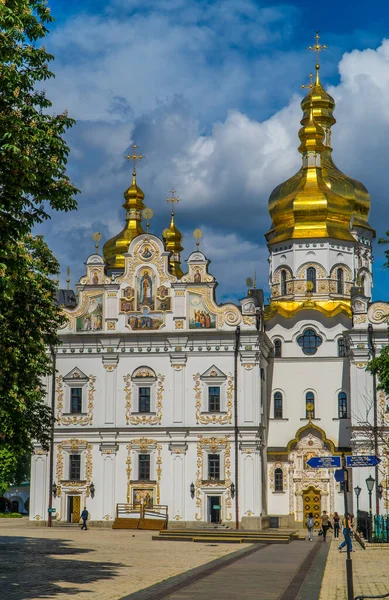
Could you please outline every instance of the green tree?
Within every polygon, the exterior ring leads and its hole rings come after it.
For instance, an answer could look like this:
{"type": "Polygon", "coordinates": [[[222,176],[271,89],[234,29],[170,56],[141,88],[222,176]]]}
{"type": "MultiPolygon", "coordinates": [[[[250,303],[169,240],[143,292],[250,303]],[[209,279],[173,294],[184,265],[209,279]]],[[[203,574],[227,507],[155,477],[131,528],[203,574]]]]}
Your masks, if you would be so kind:
{"type": "Polygon", "coordinates": [[[386,396],[389,396],[389,345],[382,348],[379,356],[369,361],[366,370],[373,374],[377,374],[377,389],[385,391],[386,396]]]}
{"type": "Polygon", "coordinates": [[[60,115],[49,115],[51,104],[42,88],[43,82],[54,76],[48,65],[53,58],[40,43],[48,32],[47,26],[53,19],[45,0],[0,0],[0,466],[0,487],[13,479],[19,456],[25,454],[34,439],[38,440],[44,447],[48,446],[52,420],[50,408],[45,405],[45,377],[51,373],[52,365],[48,348],[57,344],[57,330],[63,322],[61,311],[55,304],[56,289],[52,276],[59,273],[59,266],[42,237],[31,235],[33,227],[49,217],[50,210],[68,211],[76,208],[75,195],[77,191],[66,174],[66,166],[69,149],[62,136],[74,122],[65,112],[60,115]]]}

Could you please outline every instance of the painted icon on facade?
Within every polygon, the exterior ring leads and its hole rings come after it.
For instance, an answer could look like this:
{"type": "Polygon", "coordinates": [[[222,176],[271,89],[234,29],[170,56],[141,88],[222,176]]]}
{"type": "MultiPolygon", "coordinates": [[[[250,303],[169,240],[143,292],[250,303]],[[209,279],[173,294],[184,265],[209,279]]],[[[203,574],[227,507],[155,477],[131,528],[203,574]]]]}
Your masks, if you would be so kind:
{"type": "Polygon", "coordinates": [[[158,330],[164,323],[164,319],[162,314],[158,313],[150,314],[147,309],[144,309],[142,313],[132,314],[128,316],[128,324],[132,330],[158,330]]]}
{"type": "Polygon", "coordinates": [[[102,331],[103,309],[103,299],[102,295],[90,298],[89,302],[89,306],[87,311],[82,317],[77,317],[76,322],[76,331],[102,331]]]}
{"type": "Polygon", "coordinates": [[[216,328],[216,316],[209,312],[209,310],[205,307],[203,299],[200,295],[189,293],[189,329],[212,328],[216,328]]]}
{"type": "Polygon", "coordinates": [[[142,506],[145,508],[149,508],[153,507],[154,501],[154,488],[146,488],[148,489],[140,488],[134,488],[132,492],[133,492],[133,504],[136,506],[142,506]]]}
{"type": "Polygon", "coordinates": [[[137,301],[138,309],[143,306],[147,306],[151,310],[155,310],[155,277],[152,272],[148,269],[143,269],[137,279],[137,301]]]}

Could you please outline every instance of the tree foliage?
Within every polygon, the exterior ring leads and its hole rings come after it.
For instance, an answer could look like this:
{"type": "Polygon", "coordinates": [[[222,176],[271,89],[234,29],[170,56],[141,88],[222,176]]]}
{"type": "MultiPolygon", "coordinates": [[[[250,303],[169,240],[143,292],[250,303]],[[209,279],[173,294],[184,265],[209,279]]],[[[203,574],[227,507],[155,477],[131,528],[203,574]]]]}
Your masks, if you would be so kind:
{"type": "Polygon", "coordinates": [[[389,345],[382,348],[379,356],[371,360],[368,364],[366,370],[373,374],[377,375],[378,382],[377,385],[377,389],[384,391],[387,396],[389,396],[389,345]]]}
{"type": "Polygon", "coordinates": [[[55,304],[56,287],[52,277],[59,272],[58,264],[42,237],[32,235],[33,227],[49,217],[50,210],[68,211],[76,207],[75,195],[77,191],[66,174],[66,166],[69,149],[63,137],[66,131],[75,122],[66,115],[50,115],[51,104],[43,89],[43,82],[53,76],[48,64],[55,58],[40,44],[48,31],[47,27],[53,20],[45,0],[0,0],[0,366],[0,463],[5,462],[0,472],[0,486],[6,477],[9,481],[17,465],[10,456],[24,454],[34,438],[47,448],[52,420],[50,408],[45,405],[45,377],[51,373],[52,365],[48,348],[57,344],[57,330],[63,322],[61,311],[55,304]]]}

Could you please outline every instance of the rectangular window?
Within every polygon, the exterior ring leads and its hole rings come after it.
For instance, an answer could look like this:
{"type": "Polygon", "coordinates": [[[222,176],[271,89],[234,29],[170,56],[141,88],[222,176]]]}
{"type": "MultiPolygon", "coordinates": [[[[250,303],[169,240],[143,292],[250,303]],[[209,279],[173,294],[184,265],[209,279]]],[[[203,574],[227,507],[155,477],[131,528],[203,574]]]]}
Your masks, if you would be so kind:
{"type": "Polygon", "coordinates": [[[209,412],[220,412],[220,387],[209,387],[208,390],[208,408],[209,412]]]}
{"type": "Polygon", "coordinates": [[[75,455],[70,455],[69,464],[69,479],[72,480],[80,480],[81,478],[81,456],[82,455],[79,454],[75,455]]]}
{"type": "Polygon", "coordinates": [[[216,454],[209,454],[208,457],[208,479],[216,480],[220,480],[220,455],[216,454]]]}
{"type": "Polygon", "coordinates": [[[274,394],[274,418],[277,419],[282,419],[283,417],[283,402],[282,395],[279,391],[274,394]]]}
{"type": "Polygon", "coordinates": [[[150,396],[151,392],[151,388],[149,387],[140,387],[139,390],[139,412],[142,413],[149,413],[151,409],[150,396]]]}
{"type": "Polygon", "coordinates": [[[341,419],[346,419],[347,417],[347,396],[344,392],[340,392],[338,396],[338,417],[341,419]]]}
{"type": "Polygon", "coordinates": [[[70,412],[73,413],[82,413],[82,388],[73,388],[72,386],[71,391],[71,395],[70,412]]]}
{"type": "Polygon", "coordinates": [[[150,455],[148,454],[139,454],[139,480],[146,480],[146,481],[150,480],[150,455]]]}

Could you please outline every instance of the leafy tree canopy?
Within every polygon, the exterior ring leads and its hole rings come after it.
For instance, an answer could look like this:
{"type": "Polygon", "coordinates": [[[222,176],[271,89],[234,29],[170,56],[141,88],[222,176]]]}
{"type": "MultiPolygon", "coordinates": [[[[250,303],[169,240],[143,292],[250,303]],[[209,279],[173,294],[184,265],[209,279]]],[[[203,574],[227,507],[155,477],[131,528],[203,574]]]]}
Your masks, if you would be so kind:
{"type": "Polygon", "coordinates": [[[368,364],[366,370],[372,373],[377,375],[378,380],[377,389],[384,391],[387,396],[389,396],[389,346],[385,346],[381,351],[379,356],[371,360],[368,364]]]}
{"type": "Polygon", "coordinates": [[[31,235],[33,227],[49,217],[49,210],[69,211],[76,208],[75,195],[77,191],[66,174],[66,166],[69,149],[62,136],[74,122],[67,114],[51,115],[49,111],[51,104],[43,89],[43,82],[54,76],[48,66],[53,58],[41,43],[53,18],[45,0],[0,0],[0,365],[0,485],[12,482],[19,456],[29,450],[32,440],[38,440],[44,447],[48,446],[52,418],[50,409],[44,402],[46,391],[45,383],[52,369],[50,354],[47,349],[58,342],[56,332],[63,322],[61,311],[55,304],[56,287],[51,277],[59,272],[59,266],[42,237],[31,235]]]}

